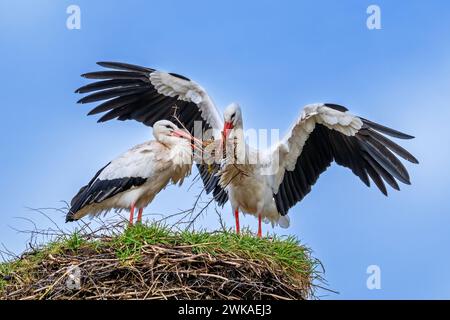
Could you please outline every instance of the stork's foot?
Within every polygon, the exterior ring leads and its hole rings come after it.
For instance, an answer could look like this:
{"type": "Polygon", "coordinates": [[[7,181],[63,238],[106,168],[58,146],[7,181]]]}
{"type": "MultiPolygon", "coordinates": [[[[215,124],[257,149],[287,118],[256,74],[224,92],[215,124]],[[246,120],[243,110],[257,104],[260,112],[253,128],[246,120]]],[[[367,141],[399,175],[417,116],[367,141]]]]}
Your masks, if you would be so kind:
{"type": "Polygon", "coordinates": [[[130,208],[130,210],[129,225],[132,226],[133,224],[134,218],[134,214],[135,206],[133,203],[130,208]]]}
{"type": "Polygon", "coordinates": [[[142,220],[143,208],[140,208],[138,213],[137,222],[138,223],[142,223],[142,220]]]}
{"type": "Polygon", "coordinates": [[[237,210],[235,210],[234,215],[235,215],[236,231],[237,234],[240,234],[240,228],[239,215],[239,211],[237,210]]]}
{"type": "Polygon", "coordinates": [[[262,219],[261,215],[258,215],[258,231],[257,236],[258,238],[262,238],[262,219]]]}

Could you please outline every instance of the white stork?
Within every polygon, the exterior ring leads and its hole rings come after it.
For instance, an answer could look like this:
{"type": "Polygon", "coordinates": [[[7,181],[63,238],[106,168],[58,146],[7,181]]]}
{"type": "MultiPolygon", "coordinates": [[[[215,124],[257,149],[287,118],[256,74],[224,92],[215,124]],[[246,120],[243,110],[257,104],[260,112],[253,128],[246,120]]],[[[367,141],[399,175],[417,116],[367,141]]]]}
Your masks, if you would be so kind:
{"type": "Polygon", "coordinates": [[[153,127],[153,134],[156,140],[149,141],[136,146],[110,162],[96,173],[92,180],[78,192],[71,202],[71,207],[66,217],[66,222],[78,220],[88,214],[94,215],[114,209],[130,209],[130,225],[133,221],[135,208],[139,209],[137,221],[141,223],[143,210],[170,181],[181,184],[186,176],[191,173],[193,153],[193,148],[197,148],[193,143],[191,135],[185,131],[180,129],[174,124],[167,120],[162,120],[155,123],[153,127]]]}
{"type": "Polygon", "coordinates": [[[370,186],[369,176],[383,194],[387,195],[386,182],[395,189],[400,190],[396,179],[406,184],[410,184],[409,174],[395,154],[413,163],[418,163],[417,159],[406,150],[387,138],[383,134],[402,139],[410,139],[414,137],[350,114],[346,108],[335,104],[315,104],[306,106],[290,131],[281,141],[268,150],[258,151],[246,145],[243,134],[243,125],[241,109],[237,104],[232,104],[224,112],[224,131],[228,147],[231,143],[231,149],[221,167],[219,185],[227,190],[232,207],[235,212],[237,229],[239,225],[238,210],[258,216],[258,237],[262,234],[261,219],[285,227],[289,226],[288,210],[301,200],[308,194],[322,172],[326,170],[333,161],[352,170],[366,185],[370,186]]]}
{"type": "MultiPolygon", "coordinates": [[[[236,221],[236,229],[239,233],[239,210],[257,216],[259,220],[257,235],[261,236],[261,219],[286,227],[290,224],[287,216],[288,210],[308,194],[320,175],[333,161],[352,170],[366,185],[370,185],[369,176],[383,194],[388,195],[384,181],[399,191],[397,180],[410,185],[409,174],[395,154],[413,163],[419,163],[410,153],[383,135],[387,135],[402,139],[409,139],[413,137],[356,116],[350,114],[346,108],[335,104],[316,104],[307,106],[289,133],[281,142],[265,152],[258,164],[234,163],[231,167],[229,157],[219,165],[197,164],[207,192],[212,192],[216,201],[222,205],[230,199],[236,221]],[[277,166],[271,175],[261,174],[267,166],[277,166]]],[[[140,66],[114,62],[99,62],[98,64],[111,70],[86,73],[84,78],[101,80],[79,88],[76,93],[91,93],[78,102],[87,103],[106,100],[88,113],[91,114],[106,112],[98,121],[101,122],[113,119],[124,120],[132,119],[151,126],[158,120],[171,118],[174,105],[179,112],[178,118],[193,135],[195,121],[201,122],[203,130],[214,129],[214,138],[220,140],[224,131],[227,142],[233,137],[233,143],[244,147],[244,160],[253,150],[245,145],[244,139],[239,133],[243,127],[241,108],[236,104],[231,104],[225,111],[222,117],[206,91],[198,84],[181,75],[163,72],[140,66]]]]}

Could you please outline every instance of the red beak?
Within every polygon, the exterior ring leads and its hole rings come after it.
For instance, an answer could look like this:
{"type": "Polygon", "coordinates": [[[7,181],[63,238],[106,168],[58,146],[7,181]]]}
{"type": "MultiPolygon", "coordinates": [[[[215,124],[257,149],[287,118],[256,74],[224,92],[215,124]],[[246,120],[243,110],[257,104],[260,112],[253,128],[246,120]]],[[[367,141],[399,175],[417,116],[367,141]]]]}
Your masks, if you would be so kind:
{"type": "Polygon", "coordinates": [[[190,140],[191,142],[191,146],[195,149],[199,151],[203,151],[199,147],[194,144],[196,143],[200,144],[201,147],[202,145],[202,141],[196,138],[190,134],[182,130],[174,130],[172,133],[173,136],[185,138],[190,140]]]}
{"type": "Polygon", "coordinates": [[[194,137],[192,136],[187,132],[183,130],[174,130],[172,133],[173,136],[179,137],[183,137],[189,139],[194,139],[194,137]]]}
{"type": "Polygon", "coordinates": [[[227,139],[231,130],[235,127],[234,126],[231,122],[226,122],[224,123],[223,134],[225,139],[227,139]]]}

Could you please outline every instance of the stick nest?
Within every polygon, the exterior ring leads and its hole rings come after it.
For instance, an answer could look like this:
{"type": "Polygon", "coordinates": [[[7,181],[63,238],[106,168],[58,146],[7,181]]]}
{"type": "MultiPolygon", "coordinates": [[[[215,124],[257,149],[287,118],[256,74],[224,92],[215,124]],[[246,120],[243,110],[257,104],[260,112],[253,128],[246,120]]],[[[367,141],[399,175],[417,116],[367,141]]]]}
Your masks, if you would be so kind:
{"type": "Polygon", "coordinates": [[[123,232],[113,235],[74,234],[61,236],[39,249],[30,250],[14,260],[0,264],[0,299],[232,299],[308,299],[314,297],[315,282],[322,280],[317,268],[321,264],[310,256],[310,251],[293,238],[268,238],[258,239],[247,232],[238,236],[231,232],[173,232],[164,227],[156,225],[139,225],[134,227],[124,228],[123,232]]]}

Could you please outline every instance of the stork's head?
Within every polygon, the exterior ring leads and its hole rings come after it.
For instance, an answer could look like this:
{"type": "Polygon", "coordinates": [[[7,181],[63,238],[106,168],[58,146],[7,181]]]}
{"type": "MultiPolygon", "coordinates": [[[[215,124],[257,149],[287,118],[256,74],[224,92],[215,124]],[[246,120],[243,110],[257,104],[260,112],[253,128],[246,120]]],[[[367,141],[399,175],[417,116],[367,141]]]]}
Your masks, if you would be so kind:
{"type": "Polygon", "coordinates": [[[194,143],[198,140],[196,139],[190,134],[186,131],[178,128],[175,124],[167,120],[161,120],[156,122],[153,126],[153,134],[157,141],[171,146],[180,145],[184,145],[184,144],[192,146],[192,148],[197,148],[194,143]]]}
{"type": "Polygon", "coordinates": [[[236,128],[238,129],[242,129],[243,125],[242,115],[240,106],[236,103],[232,103],[225,109],[224,114],[224,125],[223,132],[225,136],[225,138],[227,138],[231,130],[236,128]]]}

